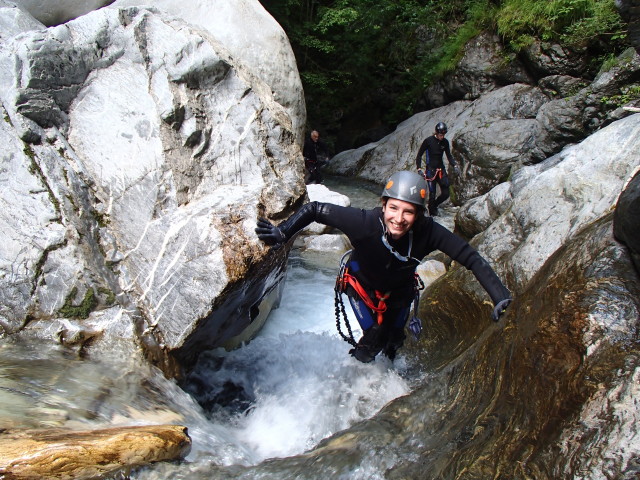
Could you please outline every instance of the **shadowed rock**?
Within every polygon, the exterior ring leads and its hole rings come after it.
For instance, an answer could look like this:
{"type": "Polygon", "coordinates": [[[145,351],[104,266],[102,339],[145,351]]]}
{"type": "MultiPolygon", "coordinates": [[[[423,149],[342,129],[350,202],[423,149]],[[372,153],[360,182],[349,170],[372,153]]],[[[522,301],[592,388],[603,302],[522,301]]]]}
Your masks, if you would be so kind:
{"type": "Polygon", "coordinates": [[[616,208],[614,218],[614,235],[629,248],[634,263],[637,270],[640,271],[640,238],[638,230],[640,227],[640,173],[636,173],[620,196],[616,208]]]}

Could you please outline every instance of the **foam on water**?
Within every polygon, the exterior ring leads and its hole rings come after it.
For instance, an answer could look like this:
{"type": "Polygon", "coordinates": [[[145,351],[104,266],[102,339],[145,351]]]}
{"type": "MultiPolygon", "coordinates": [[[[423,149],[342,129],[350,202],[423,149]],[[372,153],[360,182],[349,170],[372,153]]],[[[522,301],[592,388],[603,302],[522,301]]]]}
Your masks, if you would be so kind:
{"type": "MultiPolygon", "coordinates": [[[[211,421],[224,428],[226,440],[236,445],[237,457],[231,455],[223,460],[224,464],[256,464],[267,458],[290,456],[304,452],[331,435],[375,414],[389,401],[410,391],[408,384],[401,376],[402,359],[396,360],[395,364],[382,357],[371,364],[362,364],[348,354],[350,345],[342,340],[336,332],[333,304],[334,274],[321,270],[309,270],[294,264],[288,273],[287,282],[280,307],[272,313],[259,337],[241,348],[230,352],[216,351],[203,354],[192,378],[213,387],[216,398],[220,398],[220,385],[245,401],[242,412],[211,409],[211,421]]],[[[200,401],[208,395],[201,387],[195,395],[200,401]]],[[[206,455],[194,441],[194,456],[206,455]]],[[[354,329],[357,339],[360,332],[354,329]]],[[[352,327],[358,324],[352,319],[352,327]]]]}

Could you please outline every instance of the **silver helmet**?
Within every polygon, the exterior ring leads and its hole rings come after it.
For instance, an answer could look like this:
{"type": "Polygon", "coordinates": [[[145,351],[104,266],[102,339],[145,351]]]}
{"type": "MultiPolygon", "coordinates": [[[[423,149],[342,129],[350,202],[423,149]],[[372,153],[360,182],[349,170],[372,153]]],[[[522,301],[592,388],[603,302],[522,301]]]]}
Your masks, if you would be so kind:
{"type": "Polygon", "coordinates": [[[435,128],[436,133],[446,134],[448,130],[446,124],[442,122],[438,122],[435,128]]]}
{"type": "Polygon", "coordinates": [[[381,195],[383,197],[392,198],[404,201],[424,207],[427,194],[427,185],[425,180],[420,174],[409,171],[402,171],[392,174],[389,178],[381,195]]]}

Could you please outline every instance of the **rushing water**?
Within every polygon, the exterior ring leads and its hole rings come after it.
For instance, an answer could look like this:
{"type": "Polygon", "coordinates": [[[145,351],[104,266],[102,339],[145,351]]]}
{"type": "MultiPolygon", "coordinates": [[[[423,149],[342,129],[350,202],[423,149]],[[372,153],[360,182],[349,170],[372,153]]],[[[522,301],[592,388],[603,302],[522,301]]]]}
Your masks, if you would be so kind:
{"type": "MultiPolygon", "coordinates": [[[[486,306],[466,301],[461,284],[467,281],[461,270],[452,272],[437,299],[456,308],[441,308],[433,296],[438,286],[426,291],[425,333],[418,344],[409,340],[394,363],[383,357],[370,364],[361,364],[348,355],[349,345],[337,335],[334,320],[333,290],[339,254],[292,251],[282,300],[258,338],[231,353],[220,350],[203,353],[196,368],[181,386],[163,377],[158,370],[135,358],[122,358],[124,349],[113,348],[110,357],[82,359],[61,348],[13,337],[0,342],[0,429],[34,427],[98,428],[117,425],[186,424],[194,445],[185,462],[161,462],[132,473],[125,478],[140,480],[191,480],[328,479],[369,480],[423,478],[454,479],[514,478],[602,480],[638,478],[637,363],[638,278],[626,253],[611,238],[611,220],[606,218],[587,229],[552,261],[510,308],[505,321],[490,323],[486,306]],[[594,334],[587,344],[581,332],[586,323],[616,333],[594,334]]],[[[328,186],[349,196],[354,206],[370,207],[378,202],[379,188],[344,186],[328,178],[328,186]]],[[[438,222],[452,222],[450,205],[438,222]]]]}
{"type": "MultiPolygon", "coordinates": [[[[337,268],[335,255],[311,255],[293,250],[280,307],[273,311],[260,335],[242,348],[229,352],[218,350],[204,353],[181,388],[149,366],[115,357],[101,361],[71,358],[62,349],[13,341],[3,343],[0,349],[0,427],[70,427],[93,428],[115,425],[175,423],[186,425],[194,444],[186,462],[176,467],[183,475],[193,469],[192,478],[207,478],[195,473],[199,466],[210,464],[222,466],[255,465],[269,458],[290,456],[302,453],[333,434],[375,414],[391,400],[408,393],[410,388],[402,355],[393,363],[383,357],[372,364],[361,364],[347,353],[351,346],[341,339],[336,331],[333,290],[337,268]]],[[[379,197],[366,188],[343,187],[341,191],[349,195],[354,206],[371,207],[379,197]]],[[[153,466],[135,474],[130,478],[166,478],[162,466],[153,466]]],[[[355,336],[360,337],[356,322],[350,317],[355,336]]],[[[329,179],[329,187],[340,191],[336,182],[329,179]]]]}

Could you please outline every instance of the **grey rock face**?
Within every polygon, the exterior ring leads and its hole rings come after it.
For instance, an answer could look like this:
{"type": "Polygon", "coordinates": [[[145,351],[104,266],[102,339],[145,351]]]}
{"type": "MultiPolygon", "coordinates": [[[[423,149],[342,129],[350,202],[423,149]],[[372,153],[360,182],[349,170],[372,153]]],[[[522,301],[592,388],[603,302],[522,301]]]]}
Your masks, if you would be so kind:
{"type": "Polygon", "coordinates": [[[551,75],[570,75],[576,77],[587,77],[589,56],[583,51],[569,49],[557,44],[535,41],[524,50],[523,55],[525,63],[530,70],[534,72],[537,79],[551,75]]]}
{"type": "Polygon", "coordinates": [[[490,259],[499,260],[509,265],[505,274],[513,286],[524,287],[552,254],[588,224],[601,218],[612,211],[625,184],[640,164],[640,157],[636,152],[640,150],[640,115],[633,115],[617,122],[597,132],[581,143],[564,149],[561,153],[539,164],[522,168],[511,178],[508,194],[502,185],[499,190],[478,198],[461,208],[458,215],[467,218],[462,223],[469,233],[474,233],[473,225],[486,225],[491,221],[491,226],[474,239],[490,259]]]}
{"type": "Polygon", "coordinates": [[[21,8],[16,3],[5,0],[0,0],[0,42],[3,42],[12,37],[24,31],[39,29],[44,28],[43,24],[38,21],[23,8],[21,8]]]}
{"type": "Polygon", "coordinates": [[[108,328],[124,332],[162,358],[170,351],[187,361],[200,350],[227,341],[254,320],[258,302],[280,279],[286,256],[269,257],[253,231],[257,215],[277,217],[306,195],[292,119],[274,97],[269,86],[256,79],[217,42],[180,20],[147,8],[101,9],[60,26],[25,32],[0,44],[0,81],[4,120],[0,132],[5,148],[2,154],[2,245],[0,264],[3,298],[0,324],[6,333],[27,329],[49,333],[85,331],[88,338],[108,328]],[[106,310],[113,311],[105,325],[98,320],[106,310]]]}
{"type": "Polygon", "coordinates": [[[463,178],[451,177],[454,192],[453,201],[458,205],[487,192],[500,183],[505,181],[522,167],[540,162],[559,152],[566,146],[580,141],[608,124],[629,114],[617,104],[624,96],[623,92],[640,79],[640,58],[632,48],[620,55],[615,66],[600,73],[588,86],[581,79],[564,75],[553,75],[543,79],[537,87],[524,84],[513,84],[490,92],[473,101],[461,101],[415,115],[398,126],[393,133],[376,142],[337,154],[325,169],[339,175],[355,175],[381,184],[394,170],[415,169],[415,156],[424,138],[433,134],[436,122],[443,121],[450,127],[447,137],[450,141],[454,158],[463,164],[463,178]]]}
{"type": "Polygon", "coordinates": [[[606,101],[620,95],[625,87],[640,80],[640,57],[633,49],[629,49],[618,57],[617,64],[609,70],[600,72],[591,84],[570,96],[553,100],[542,106],[536,118],[537,124],[535,133],[537,150],[541,151],[540,160],[560,151],[565,145],[579,141],[611,121],[610,115],[615,114],[615,105],[608,105],[606,101]]]}
{"type": "Polygon", "coordinates": [[[430,108],[440,107],[457,100],[474,100],[487,93],[513,83],[535,84],[535,80],[514,54],[507,54],[501,47],[500,39],[486,33],[482,33],[465,45],[465,53],[453,72],[429,87],[425,93],[429,101],[430,108]]]}
{"type": "Polygon", "coordinates": [[[507,179],[514,164],[532,164],[536,157],[535,134],[537,125],[535,118],[540,107],[548,102],[548,98],[540,89],[521,84],[514,84],[483,96],[470,107],[459,134],[452,140],[452,147],[456,156],[464,165],[464,177],[456,186],[457,203],[462,203],[489,190],[498,183],[507,179]]]}
{"type": "MultiPolygon", "coordinates": [[[[257,0],[210,0],[190,3],[186,9],[184,2],[177,0],[153,0],[153,7],[180,18],[213,36],[215,40],[224,45],[234,58],[236,63],[242,62],[257,78],[269,85],[277,102],[284,106],[293,123],[293,130],[298,142],[302,146],[306,116],[305,100],[294,54],[284,31],[257,0]]],[[[142,6],[150,4],[142,0],[116,0],[111,7],[142,6]]]]}

